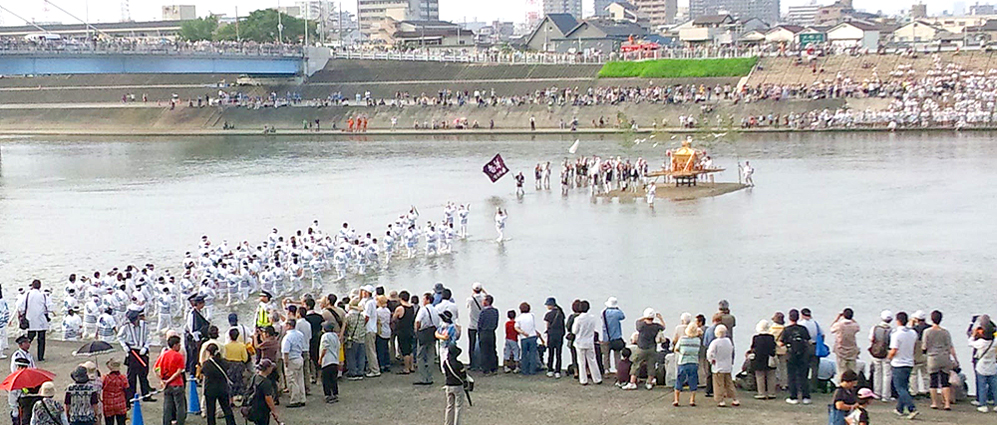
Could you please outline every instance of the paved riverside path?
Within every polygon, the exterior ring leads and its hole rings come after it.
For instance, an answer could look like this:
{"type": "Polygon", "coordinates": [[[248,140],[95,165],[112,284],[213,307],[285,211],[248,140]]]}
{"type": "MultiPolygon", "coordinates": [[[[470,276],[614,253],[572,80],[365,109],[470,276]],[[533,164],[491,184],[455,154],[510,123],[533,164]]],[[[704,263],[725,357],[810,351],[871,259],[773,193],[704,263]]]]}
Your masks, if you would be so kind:
{"type": "MultiPolygon", "coordinates": [[[[781,399],[766,401],[753,400],[750,393],[739,392],[743,406],[736,408],[717,408],[713,402],[699,394],[697,408],[685,406],[688,394],[683,395],[683,407],[671,407],[672,390],[660,386],[652,390],[622,391],[610,382],[584,387],[568,377],[556,380],[540,374],[530,377],[500,374],[491,378],[471,373],[477,381],[472,396],[475,406],[466,408],[463,424],[512,424],[517,425],[550,424],[596,425],[611,424],[692,424],[767,425],[826,424],[830,395],[818,394],[810,406],[790,406],[781,399]]],[[[297,409],[277,408],[281,420],[289,425],[314,423],[333,424],[429,424],[442,422],[445,402],[440,371],[434,368],[436,385],[421,387],[411,385],[414,375],[403,376],[387,373],[380,377],[356,382],[340,381],[340,402],[330,405],[322,402],[321,385],[313,385],[305,407],[297,409]]],[[[993,424],[997,413],[981,414],[966,402],[955,405],[950,412],[930,410],[925,399],[917,399],[921,414],[914,423],[976,425],[993,424]]],[[[71,356],[71,352],[84,343],[49,341],[45,361],[38,366],[56,373],[57,399],[62,399],[72,368],[88,359],[71,356]]],[[[874,402],[871,412],[872,423],[890,425],[909,424],[913,422],[894,416],[890,403],[874,402]]],[[[162,396],[157,403],[143,403],[143,414],[147,424],[161,423],[162,396]]],[[[103,355],[96,359],[102,373],[106,373],[105,363],[112,355],[103,355]]],[[[204,418],[188,416],[187,424],[205,424],[204,418]]],[[[161,349],[154,347],[152,351],[153,363],[161,349]]],[[[152,376],[149,382],[158,388],[159,380],[152,376]]],[[[120,360],[125,355],[116,350],[113,355],[120,360]]],[[[236,423],[245,423],[240,417],[236,423]]]]}

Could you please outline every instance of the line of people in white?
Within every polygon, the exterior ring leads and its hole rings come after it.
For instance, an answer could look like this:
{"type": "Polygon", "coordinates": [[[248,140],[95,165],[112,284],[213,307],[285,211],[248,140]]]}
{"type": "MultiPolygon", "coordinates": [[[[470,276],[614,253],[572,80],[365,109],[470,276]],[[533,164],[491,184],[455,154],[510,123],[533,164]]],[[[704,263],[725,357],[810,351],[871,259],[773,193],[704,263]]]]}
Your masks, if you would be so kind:
{"type": "MultiPolygon", "coordinates": [[[[230,306],[246,302],[251,294],[264,290],[277,296],[298,293],[309,287],[310,291],[322,291],[325,275],[334,272],[335,282],[345,279],[350,275],[361,275],[388,265],[394,258],[412,258],[420,254],[430,257],[452,253],[454,239],[467,239],[470,205],[448,202],[444,208],[440,222],[427,221],[422,227],[416,223],[421,214],[414,206],[390,223],[381,239],[368,232],[362,235],[346,222],[336,233],[324,233],[316,219],[306,230],[283,236],[276,228],[262,241],[254,246],[247,240],[231,247],[227,240],[215,245],[206,234],[202,237],[195,251],[187,251],[182,261],[182,273],[175,275],[154,265],[115,267],[105,274],[97,270],[91,276],[70,274],[61,297],[62,331],[64,340],[92,339],[114,341],[119,328],[125,324],[128,310],[140,311],[149,316],[153,331],[162,334],[178,326],[177,318],[182,317],[186,299],[194,294],[205,298],[204,314],[209,321],[216,305],[230,306]]],[[[502,241],[507,214],[500,209],[496,216],[496,228],[502,241]]],[[[19,288],[18,302],[23,304],[24,288],[19,288]]],[[[46,296],[51,297],[51,292],[46,288],[46,296]]]]}

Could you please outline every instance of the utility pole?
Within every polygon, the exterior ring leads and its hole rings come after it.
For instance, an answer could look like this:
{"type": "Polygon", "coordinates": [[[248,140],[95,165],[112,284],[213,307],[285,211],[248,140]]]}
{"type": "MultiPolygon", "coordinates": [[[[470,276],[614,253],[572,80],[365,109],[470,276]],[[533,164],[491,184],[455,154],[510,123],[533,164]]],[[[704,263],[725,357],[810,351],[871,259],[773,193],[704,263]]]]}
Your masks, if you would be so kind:
{"type": "Polygon", "coordinates": [[[277,3],[277,17],[278,23],[277,27],[278,31],[278,44],[284,43],[283,42],[282,32],[283,26],[281,20],[281,14],[280,1],[278,0],[277,3]]]}
{"type": "Polygon", "coordinates": [[[237,41],[241,41],[241,39],[239,27],[239,17],[238,8],[239,7],[235,6],[235,25],[237,36],[237,41]]]}

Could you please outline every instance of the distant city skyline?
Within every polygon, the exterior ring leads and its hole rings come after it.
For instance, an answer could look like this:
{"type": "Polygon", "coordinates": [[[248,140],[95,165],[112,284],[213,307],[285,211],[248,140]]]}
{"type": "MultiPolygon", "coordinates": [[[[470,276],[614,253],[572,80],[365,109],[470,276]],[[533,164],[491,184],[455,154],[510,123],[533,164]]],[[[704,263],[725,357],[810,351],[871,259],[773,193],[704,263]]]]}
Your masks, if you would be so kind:
{"type": "MultiPolygon", "coordinates": [[[[490,22],[494,20],[524,22],[529,5],[527,0],[516,0],[499,2],[480,0],[440,0],[440,19],[457,22],[476,21],[490,22]]],[[[129,6],[130,17],[135,21],[161,20],[161,6],[179,4],[191,4],[196,6],[198,16],[206,16],[210,13],[234,16],[237,5],[240,16],[244,16],[253,10],[276,7],[279,3],[275,0],[191,0],[172,2],[150,2],[146,0],[131,0],[129,6]]],[[[55,5],[83,20],[87,19],[87,0],[50,0],[55,6],[47,4],[45,0],[31,0],[20,3],[4,2],[2,6],[26,19],[41,22],[78,23],[76,19],[59,10],[55,5]]],[[[121,2],[117,0],[89,0],[89,18],[91,22],[118,22],[122,14],[121,2]]],[[[857,0],[854,5],[857,9],[871,12],[882,11],[887,14],[894,14],[910,7],[912,0],[884,0],[875,2],[864,0],[857,0]]],[[[976,3],[975,1],[926,0],[929,15],[937,15],[947,10],[951,13],[957,9],[968,12],[968,7],[976,3]]],[[[4,26],[24,25],[24,22],[10,13],[0,10],[0,17],[4,26]]],[[[790,6],[810,4],[812,0],[781,0],[782,14],[790,6]]],[[[583,14],[587,16],[594,13],[594,0],[583,0],[583,14]]],[[[332,3],[341,4],[344,11],[356,12],[356,0],[332,3]]],[[[290,6],[294,4],[294,0],[281,0],[280,6],[290,6]]],[[[542,10],[543,0],[535,0],[536,10],[542,10]]],[[[679,0],[679,7],[688,7],[688,0],[679,0]]],[[[817,4],[831,4],[832,0],[823,0],[817,4]]]]}

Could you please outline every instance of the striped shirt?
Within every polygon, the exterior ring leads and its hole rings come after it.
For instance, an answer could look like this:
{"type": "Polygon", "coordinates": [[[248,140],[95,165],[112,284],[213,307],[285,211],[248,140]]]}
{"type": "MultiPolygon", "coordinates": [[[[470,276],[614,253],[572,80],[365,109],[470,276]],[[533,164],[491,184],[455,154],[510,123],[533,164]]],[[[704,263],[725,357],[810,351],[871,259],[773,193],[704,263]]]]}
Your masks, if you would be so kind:
{"type": "Polygon", "coordinates": [[[678,365],[688,364],[696,364],[699,360],[699,352],[701,348],[701,342],[699,338],[686,336],[679,339],[677,347],[677,351],[679,354],[678,365]]]}
{"type": "Polygon", "coordinates": [[[140,350],[144,349],[147,354],[149,347],[149,331],[147,324],[144,320],[140,320],[137,324],[128,323],[122,327],[117,336],[119,342],[126,353],[130,350],[140,350]]]}

